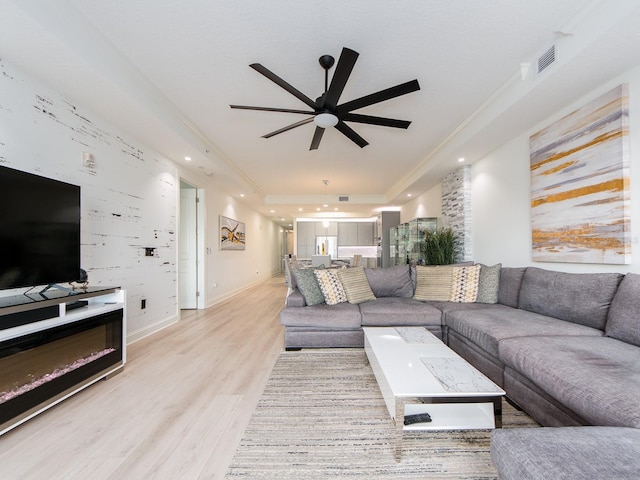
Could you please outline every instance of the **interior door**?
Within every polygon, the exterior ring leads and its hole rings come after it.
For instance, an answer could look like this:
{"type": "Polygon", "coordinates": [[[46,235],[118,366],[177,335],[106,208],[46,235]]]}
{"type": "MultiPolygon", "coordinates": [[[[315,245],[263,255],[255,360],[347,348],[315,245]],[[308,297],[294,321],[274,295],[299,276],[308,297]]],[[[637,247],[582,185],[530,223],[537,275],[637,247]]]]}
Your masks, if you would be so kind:
{"type": "Polygon", "coordinates": [[[198,277],[197,232],[198,228],[197,221],[197,189],[182,184],[180,192],[179,269],[179,283],[180,305],[180,309],[196,309],[198,296],[198,277]]]}

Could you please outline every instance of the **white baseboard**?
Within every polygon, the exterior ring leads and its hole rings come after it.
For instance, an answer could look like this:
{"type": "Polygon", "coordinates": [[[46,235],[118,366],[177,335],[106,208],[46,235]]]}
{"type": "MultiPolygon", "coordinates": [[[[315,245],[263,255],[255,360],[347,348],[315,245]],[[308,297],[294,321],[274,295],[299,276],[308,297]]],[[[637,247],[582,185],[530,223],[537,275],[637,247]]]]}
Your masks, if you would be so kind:
{"type": "Polygon", "coordinates": [[[136,331],[127,333],[127,345],[132,344],[142,339],[158,332],[178,322],[179,319],[177,315],[166,319],[143,328],[136,331]]]}
{"type": "MultiPolygon", "coordinates": [[[[154,334],[178,322],[179,320],[179,316],[174,316],[132,332],[127,332],[127,345],[132,344],[144,338],[154,334]]],[[[216,298],[207,304],[205,308],[208,308],[230,298],[240,294],[244,291],[259,285],[276,276],[280,275],[280,272],[276,272],[266,278],[261,279],[230,292],[222,296],[216,298]]]]}
{"type": "Polygon", "coordinates": [[[267,281],[276,276],[281,275],[281,272],[275,272],[269,276],[261,279],[239,288],[229,292],[214,299],[208,302],[205,308],[208,308],[229,299],[249,289],[259,285],[267,281]]]}

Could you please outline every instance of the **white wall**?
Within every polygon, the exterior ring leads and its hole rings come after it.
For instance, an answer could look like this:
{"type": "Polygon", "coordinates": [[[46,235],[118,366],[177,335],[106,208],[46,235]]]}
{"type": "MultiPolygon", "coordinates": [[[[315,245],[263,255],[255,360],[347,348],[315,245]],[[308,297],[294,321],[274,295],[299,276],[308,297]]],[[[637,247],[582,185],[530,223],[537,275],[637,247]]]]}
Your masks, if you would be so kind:
{"type": "Polygon", "coordinates": [[[283,234],[279,226],[267,218],[211,185],[206,190],[206,218],[208,234],[206,260],[206,282],[207,306],[225,299],[250,285],[258,283],[280,272],[283,253],[283,234]],[[218,234],[219,228],[219,214],[245,223],[246,239],[245,250],[241,251],[220,250],[218,234]]]}
{"type": "Polygon", "coordinates": [[[281,235],[278,226],[265,217],[234,200],[214,187],[205,176],[179,170],[176,164],[62,95],[0,59],[0,164],[75,184],[81,186],[81,265],[88,273],[91,286],[119,286],[127,290],[129,340],[140,338],[178,320],[179,315],[177,296],[177,238],[179,187],[180,175],[205,190],[206,206],[205,243],[211,253],[206,256],[205,268],[207,305],[280,272],[281,235]],[[247,223],[247,250],[240,252],[222,252],[217,249],[218,213],[247,223]],[[82,166],[82,152],[91,152],[95,161],[95,169],[82,166]],[[144,257],[144,247],[156,247],[157,257],[144,257]],[[146,309],[141,309],[142,298],[146,299],[146,309]]]}
{"type": "Polygon", "coordinates": [[[405,223],[417,218],[426,218],[437,217],[440,221],[442,218],[442,185],[439,183],[424,193],[409,202],[402,207],[401,214],[401,223],[405,223]]]}
{"type": "Polygon", "coordinates": [[[607,271],[624,273],[629,272],[640,273],[640,222],[640,102],[640,66],[608,82],[573,104],[560,107],[556,114],[537,125],[533,125],[528,131],[515,138],[473,165],[472,174],[473,244],[474,260],[488,264],[500,262],[506,266],[526,266],[531,265],[554,270],[573,272],[588,272],[607,271]],[[529,136],[621,83],[629,83],[631,180],[631,195],[632,263],[628,265],[617,265],[533,262],[531,256],[529,141],[529,136]]]}

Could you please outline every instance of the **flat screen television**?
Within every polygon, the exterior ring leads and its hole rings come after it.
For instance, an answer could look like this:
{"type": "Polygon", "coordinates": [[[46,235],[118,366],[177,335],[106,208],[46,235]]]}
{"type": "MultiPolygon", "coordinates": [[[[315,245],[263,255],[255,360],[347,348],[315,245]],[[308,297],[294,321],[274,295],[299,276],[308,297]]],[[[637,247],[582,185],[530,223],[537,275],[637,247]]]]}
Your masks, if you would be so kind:
{"type": "Polygon", "coordinates": [[[6,167],[0,165],[0,289],[6,289],[63,283],[77,280],[80,276],[80,187],[63,182],[6,167]]]}

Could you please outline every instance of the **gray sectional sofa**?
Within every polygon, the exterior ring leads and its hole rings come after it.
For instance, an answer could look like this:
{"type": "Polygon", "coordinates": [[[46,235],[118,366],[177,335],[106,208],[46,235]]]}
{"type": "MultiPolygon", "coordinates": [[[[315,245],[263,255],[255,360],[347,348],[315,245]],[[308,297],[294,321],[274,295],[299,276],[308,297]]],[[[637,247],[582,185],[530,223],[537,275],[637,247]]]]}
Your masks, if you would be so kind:
{"type": "MultiPolygon", "coordinates": [[[[376,299],[356,304],[320,305],[306,306],[304,296],[295,289],[289,296],[280,317],[285,329],[285,347],[291,348],[363,346],[361,326],[422,325],[440,337],[454,350],[504,389],[509,399],[522,408],[543,426],[556,427],[601,426],[607,428],[599,430],[577,429],[591,437],[591,445],[606,443],[608,428],[617,427],[621,439],[638,438],[640,426],[640,275],[611,273],[577,274],[559,272],[532,267],[500,269],[496,303],[458,303],[442,301],[420,301],[413,298],[416,287],[415,269],[405,266],[386,269],[364,269],[376,299]]],[[[510,475],[501,465],[517,465],[517,455],[508,451],[509,441],[495,441],[492,454],[502,478],[536,478],[510,475]],[[512,462],[500,462],[509,457],[512,462]]],[[[636,460],[632,470],[640,477],[640,460],[636,460]]],[[[493,435],[516,435],[516,430],[505,430],[493,435]]],[[[554,429],[556,439],[563,438],[564,429],[554,429]]],[[[536,454],[533,441],[525,453],[536,454]]],[[[549,439],[539,443],[549,445],[549,439]]]]}
{"type": "Polygon", "coordinates": [[[371,289],[376,299],[356,304],[346,302],[335,305],[318,304],[307,306],[304,295],[296,288],[287,296],[286,305],[280,315],[280,323],[285,326],[285,348],[290,349],[305,348],[360,347],[364,346],[363,326],[423,326],[442,339],[442,312],[436,306],[413,299],[415,288],[415,277],[408,266],[379,269],[364,269],[371,289]]]}

